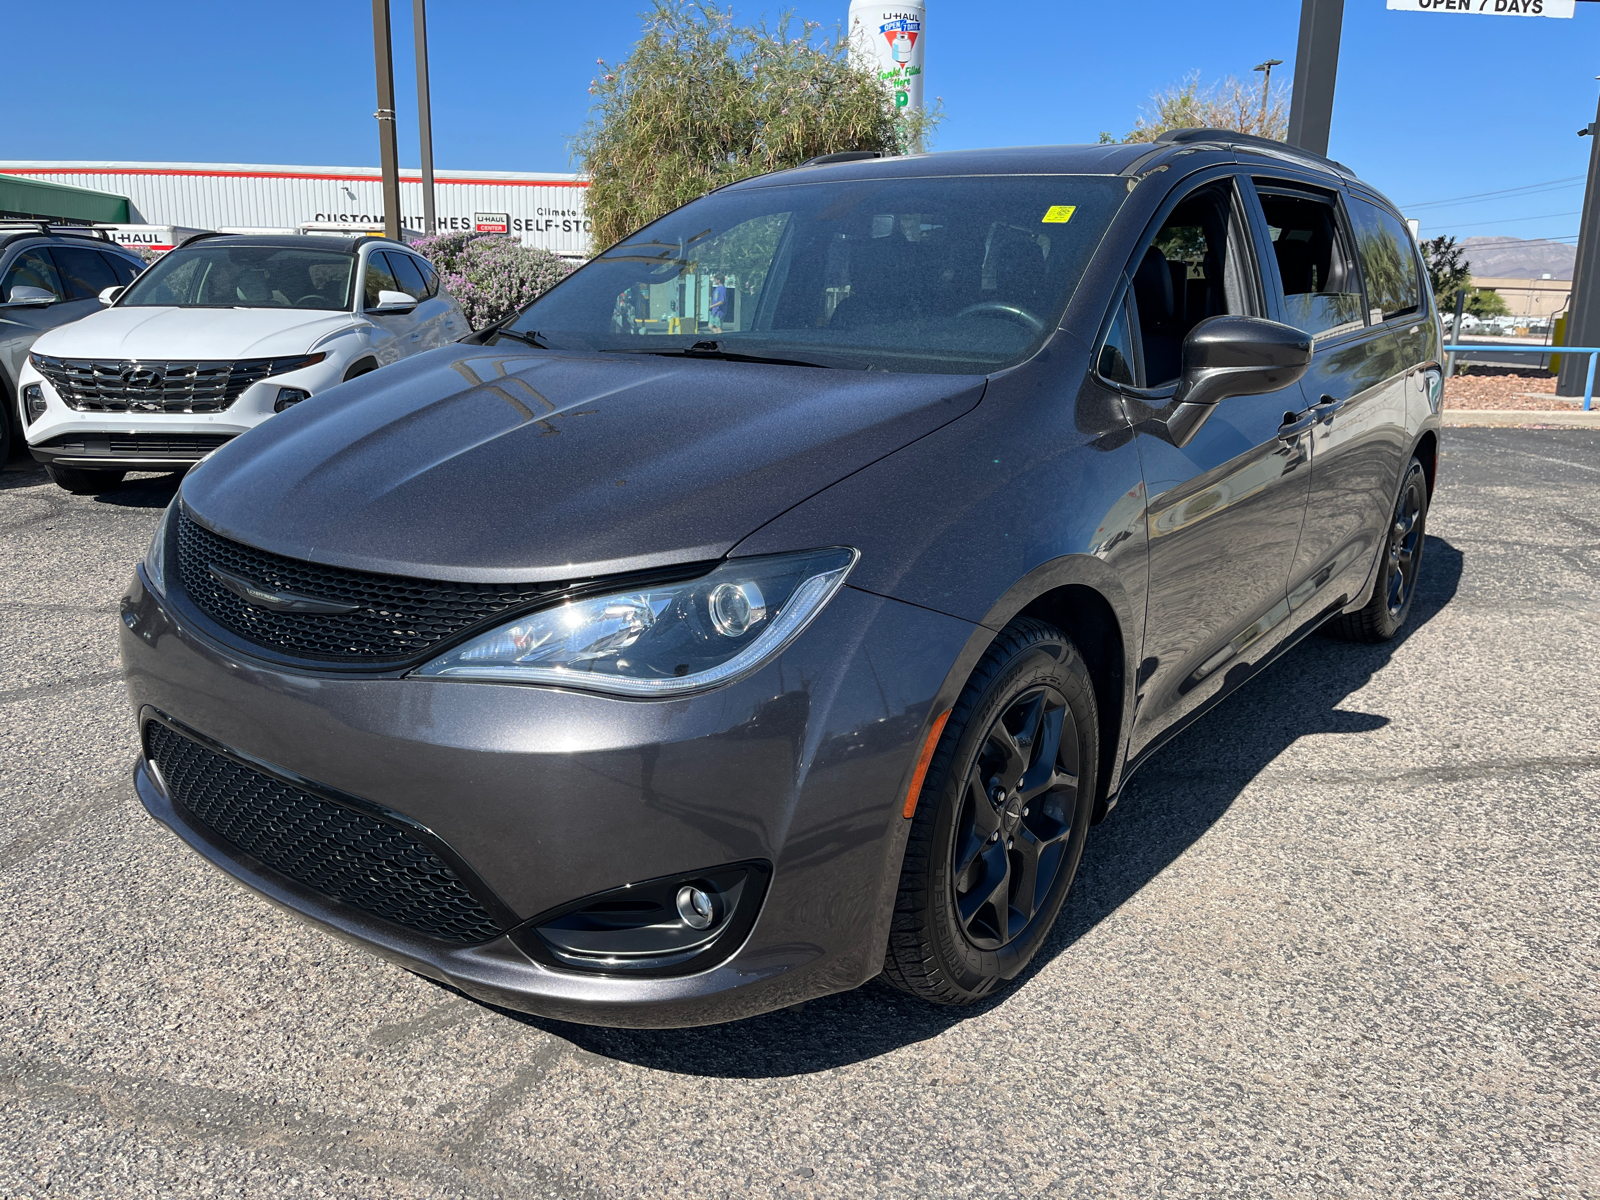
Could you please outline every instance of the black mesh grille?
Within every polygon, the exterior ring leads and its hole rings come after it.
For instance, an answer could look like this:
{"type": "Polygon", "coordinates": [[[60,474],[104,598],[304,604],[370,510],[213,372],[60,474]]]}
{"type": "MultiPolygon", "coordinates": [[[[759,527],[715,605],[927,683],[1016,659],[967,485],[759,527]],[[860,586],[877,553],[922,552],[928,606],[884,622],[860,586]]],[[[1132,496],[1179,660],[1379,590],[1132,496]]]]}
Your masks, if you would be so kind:
{"type": "Polygon", "coordinates": [[[197,460],[231,440],[232,434],[188,434],[176,433],[156,434],[134,433],[76,433],[59,436],[38,444],[39,448],[53,450],[62,455],[93,457],[186,459],[197,460]]]}
{"type": "Polygon", "coordinates": [[[35,354],[30,359],[51,384],[64,403],[77,411],[155,413],[209,413],[227,410],[250,384],[320,361],[322,354],[229,361],[161,361],[61,359],[35,354]]]}
{"type": "Polygon", "coordinates": [[[556,591],[555,585],[475,584],[421,580],[347,570],[272,554],[219,537],[191,520],[180,508],[177,531],[179,574],[185,592],[200,610],[229,630],[258,645],[296,658],[392,663],[417,658],[441,641],[509,610],[534,603],[556,591]],[[359,607],[347,614],[277,612],[250,604],[210,574],[211,564],[264,588],[359,607]]]}
{"type": "Polygon", "coordinates": [[[503,931],[455,873],[434,851],[402,828],[294,788],[217,753],[157,722],[148,722],[145,735],[147,753],[158,768],[174,802],[218,837],[301,885],[384,920],[435,938],[462,943],[483,942],[503,931]]]}

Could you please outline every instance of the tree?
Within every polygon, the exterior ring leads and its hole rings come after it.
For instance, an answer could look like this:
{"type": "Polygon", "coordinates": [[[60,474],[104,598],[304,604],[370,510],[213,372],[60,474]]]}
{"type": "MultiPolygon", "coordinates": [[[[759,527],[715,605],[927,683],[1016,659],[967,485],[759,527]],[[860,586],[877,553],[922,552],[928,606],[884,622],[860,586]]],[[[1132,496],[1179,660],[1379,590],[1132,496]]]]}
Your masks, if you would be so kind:
{"type": "Polygon", "coordinates": [[[1263,106],[1260,88],[1231,75],[1219,83],[1201,87],[1200,72],[1196,69],[1179,83],[1151,96],[1151,106],[1140,115],[1132,131],[1119,139],[1109,132],[1102,132],[1099,139],[1102,144],[1115,142],[1134,143],[1153,142],[1162,133],[1177,128],[1213,128],[1230,130],[1282,141],[1287,137],[1290,84],[1282,83],[1271,91],[1263,106]]]}
{"type": "Polygon", "coordinates": [[[1458,246],[1454,237],[1442,236],[1419,243],[1437,304],[1441,310],[1453,312],[1456,292],[1469,287],[1471,274],[1470,263],[1462,258],[1463,248],[1458,246]]]}
{"type": "Polygon", "coordinates": [[[1504,299],[1493,289],[1475,289],[1466,302],[1466,311],[1479,318],[1486,318],[1509,315],[1510,310],[1504,299]]]}
{"type": "Polygon", "coordinates": [[[857,149],[894,154],[922,144],[939,119],[935,112],[898,113],[875,71],[851,55],[846,34],[840,28],[826,34],[817,23],[780,19],[775,27],[734,25],[731,15],[699,0],[657,0],[629,57],[613,69],[603,62],[589,90],[596,98],[589,123],[573,141],[573,149],[590,181],[586,196],[595,249],[604,248],[657,217],[718,187],[773,170],[793,167],[816,155],[857,149]]]}

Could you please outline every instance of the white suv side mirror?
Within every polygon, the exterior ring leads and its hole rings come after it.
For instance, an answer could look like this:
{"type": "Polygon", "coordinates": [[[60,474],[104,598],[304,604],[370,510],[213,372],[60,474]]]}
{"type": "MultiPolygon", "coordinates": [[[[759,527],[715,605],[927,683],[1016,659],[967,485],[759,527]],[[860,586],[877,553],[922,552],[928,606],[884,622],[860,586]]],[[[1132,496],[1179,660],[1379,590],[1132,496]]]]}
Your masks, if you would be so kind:
{"type": "Polygon", "coordinates": [[[379,290],[377,303],[369,307],[368,311],[383,313],[402,313],[412,311],[420,302],[408,293],[388,290],[379,290]]]}
{"type": "Polygon", "coordinates": [[[7,303],[17,305],[35,306],[53,304],[60,298],[48,289],[27,285],[14,285],[11,290],[7,303]]]}
{"type": "Polygon", "coordinates": [[[110,306],[124,290],[122,286],[113,286],[104,289],[99,293],[98,298],[101,303],[110,306]]]}

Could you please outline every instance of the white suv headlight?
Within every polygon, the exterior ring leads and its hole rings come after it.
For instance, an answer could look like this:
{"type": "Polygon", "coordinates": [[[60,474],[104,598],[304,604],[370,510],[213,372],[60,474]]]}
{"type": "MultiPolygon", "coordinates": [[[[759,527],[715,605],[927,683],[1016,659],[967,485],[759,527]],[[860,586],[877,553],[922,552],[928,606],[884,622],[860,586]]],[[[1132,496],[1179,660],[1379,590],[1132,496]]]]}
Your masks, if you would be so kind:
{"type": "Polygon", "coordinates": [[[415,675],[471,680],[549,684],[635,696],[672,696],[725,683],[754,671],[788,645],[839,589],[858,556],[854,549],[835,548],[795,554],[732,560],[698,580],[643,588],[576,600],[531,614],[460,645],[416,670],[415,675]]]}

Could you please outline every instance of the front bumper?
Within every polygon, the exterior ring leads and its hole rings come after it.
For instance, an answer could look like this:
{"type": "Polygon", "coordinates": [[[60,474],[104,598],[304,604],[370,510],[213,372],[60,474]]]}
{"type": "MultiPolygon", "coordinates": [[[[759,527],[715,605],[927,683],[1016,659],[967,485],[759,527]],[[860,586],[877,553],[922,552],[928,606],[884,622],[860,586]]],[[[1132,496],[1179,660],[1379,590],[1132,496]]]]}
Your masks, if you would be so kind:
{"type": "Polygon", "coordinates": [[[721,965],[680,977],[644,978],[557,969],[524,953],[511,935],[467,947],[422,936],[300,886],[239,851],[175,805],[145,761],[135,769],[136,785],[147,810],[216,866],[280,905],[393,961],[494,1004],[559,1019],[616,1026],[681,1027],[735,1019],[859,985],[880,971],[907,828],[898,810],[933,702],[975,630],[967,622],[846,587],[781,657],[745,680],[694,697],[664,701],[625,700],[542,687],[301,673],[243,657],[177,617],[138,577],[123,604],[122,660],[136,714],[157,710],[241,755],[391,810],[431,830],[521,922],[591,894],[643,880],[755,859],[773,864],[765,900],[749,936],[721,965]]]}

